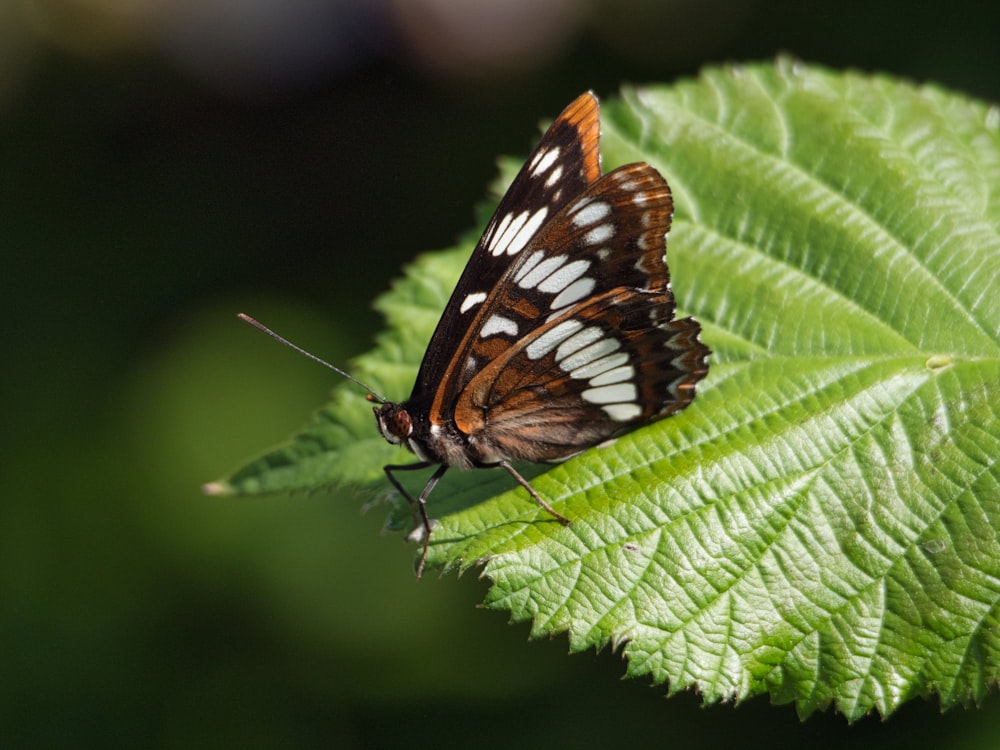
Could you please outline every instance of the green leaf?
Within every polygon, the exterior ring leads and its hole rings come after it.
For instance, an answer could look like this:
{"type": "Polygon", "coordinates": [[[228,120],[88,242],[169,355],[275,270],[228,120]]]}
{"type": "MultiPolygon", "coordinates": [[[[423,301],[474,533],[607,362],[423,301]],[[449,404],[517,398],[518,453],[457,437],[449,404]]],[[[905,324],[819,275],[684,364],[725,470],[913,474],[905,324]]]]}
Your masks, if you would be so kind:
{"type": "MultiPolygon", "coordinates": [[[[713,69],[675,86],[629,89],[602,109],[604,168],[647,160],[668,178],[678,207],[667,251],[681,312],[698,316],[713,354],[710,372],[688,410],[548,470],[535,466],[534,488],[574,522],[567,529],[552,521],[501,472],[449,472],[429,501],[435,527],[428,564],[457,569],[480,563],[492,583],[486,603],[532,623],[533,636],[567,633],[572,649],[621,647],[631,675],[647,675],[673,692],[696,687],[709,703],[768,693],[775,702],[794,702],[802,716],[832,704],[851,720],[875,710],[886,716],[912,697],[936,694],[943,706],[980,701],[997,678],[1000,661],[1000,284],[1000,112],[933,86],[917,87],[885,77],[838,74],[780,59],[776,64],[713,69]]],[[[404,457],[380,439],[362,393],[343,383],[330,403],[292,443],[250,464],[217,488],[240,493],[349,483],[373,497],[386,490],[380,466],[404,457]]],[[[389,397],[406,397],[434,324],[472,246],[472,240],[456,250],[422,257],[378,304],[389,324],[373,352],[356,361],[355,373],[389,397]]]]}

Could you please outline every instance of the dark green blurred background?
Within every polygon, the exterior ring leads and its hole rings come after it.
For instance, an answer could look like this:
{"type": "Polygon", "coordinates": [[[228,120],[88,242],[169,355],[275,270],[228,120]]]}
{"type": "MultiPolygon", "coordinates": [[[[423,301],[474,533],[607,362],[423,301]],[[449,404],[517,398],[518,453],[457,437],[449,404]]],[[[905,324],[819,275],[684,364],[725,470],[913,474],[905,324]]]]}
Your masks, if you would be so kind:
{"type": "Polygon", "coordinates": [[[1000,99],[1000,9],[984,3],[594,0],[351,2],[343,0],[2,0],[0,7],[0,242],[4,340],[0,488],[0,747],[543,747],[593,746],[748,747],[994,747],[1000,728],[1000,701],[940,716],[937,701],[914,701],[885,725],[874,719],[849,728],[838,716],[820,715],[800,725],[793,709],[765,701],[703,709],[693,694],[664,700],[664,689],[619,679],[625,665],[612,653],[567,656],[565,639],[528,643],[528,626],[476,608],[486,588],[475,576],[413,579],[412,548],[380,532],[384,510],[360,513],[360,500],[347,492],[246,499],[206,499],[198,488],[295,430],[326,397],[332,375],[236,322],[235,312],[249,310],[320,355],[342,364],[366,348],[380,322],[368,305],[415,253],[444,246],[469,227],[501,153],[526,154],[542,118],[551,117],[584,88],[610,95],[622,81],[671,81],[713,62],[771,58],[781,50],[811,61],[930,79],[982,98],[1000,99]],[[495,5],[506,12],[459,22],[469,8],[495,5]]]}

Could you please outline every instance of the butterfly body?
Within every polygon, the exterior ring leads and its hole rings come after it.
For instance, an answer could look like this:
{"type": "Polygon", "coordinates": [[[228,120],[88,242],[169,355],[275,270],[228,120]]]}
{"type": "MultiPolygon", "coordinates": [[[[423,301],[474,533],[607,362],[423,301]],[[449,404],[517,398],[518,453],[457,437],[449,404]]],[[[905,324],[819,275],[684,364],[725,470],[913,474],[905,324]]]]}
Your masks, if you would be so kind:
{"type": "Polygon", "coordinates": [[[417,572],[422,572],[431,530],[424,501],[447,468],[504,467],[556,521],[570,522],[548,505],[510,463],[514,461],[560,461],[639,426],[681,410],[694,398],[696,383],[707,373],[709,349],[698,340],[700,325],[692,318],[677,319],[664,252],[674,206],[667,183],[653,167],[643,163],[629,164],[602,176],[599,152],[599,112],[596,98],[588,92],[573,102],[553,123],[508,189],[475,249],[431,339],[410,398],[401,404],[385,402],[374,409],[379,430],[390,443],[405,445],[420,461],[415,464],[386,466],[387,477],[414,507],[415,528],[425,544],[417,572]],[[439,466],[416,501],[398,482],[394,471],[439,466]]]}

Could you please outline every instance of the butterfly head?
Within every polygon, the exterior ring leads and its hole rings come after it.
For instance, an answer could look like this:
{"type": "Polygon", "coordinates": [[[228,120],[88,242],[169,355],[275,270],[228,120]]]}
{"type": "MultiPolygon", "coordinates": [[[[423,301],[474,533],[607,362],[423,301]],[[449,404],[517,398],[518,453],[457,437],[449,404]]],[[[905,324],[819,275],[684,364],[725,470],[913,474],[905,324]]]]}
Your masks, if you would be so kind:
{"type": "Polygon", "coordinates": [[[373,409],[380,432],[387,441],[392,444],[401,444],[409,438],[413,431],[413,424],[409,412],[400,404],[387,402],[373,409]]]}

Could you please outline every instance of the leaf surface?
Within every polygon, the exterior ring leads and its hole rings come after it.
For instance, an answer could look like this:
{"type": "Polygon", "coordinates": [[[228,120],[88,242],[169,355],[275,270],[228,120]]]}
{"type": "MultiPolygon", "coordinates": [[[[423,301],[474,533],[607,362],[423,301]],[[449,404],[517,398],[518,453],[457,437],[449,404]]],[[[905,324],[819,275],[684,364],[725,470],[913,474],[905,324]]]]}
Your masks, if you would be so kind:
{"type": "MultiPolygon", "coordinates": [[[[629,89],[602,109],[604,168],[646,160],[667,176],[677,208],[667,252],[681,314],[696,314],[713,353],[709,374],[689,409],[552,468],[525,466],[537,491],[574,522],[568,529],[552,521],[500,471],[449,472],[430,500],[435,527],[428,565],[464,568],[481,562],[491,583],[486,604],[532,622],[533,636],[567,633],[572,649],[622,647],[630,675],[647,675],[674,691],[696,687],[710,703],[768,693],[776,702],[794,702],[803,716],[831,704],[852,720],[874,710],[886,716],[914,696],[936,693],[944,706],[979,701],[998,675],[1000,581],[1000,141],[998,110],[931,86],[918,87],[884,77],[840,74],[782,59],[773,64],[710,69],[696,79],[670,86],[629,89]]],[[[362,393],[343,383],[328,406],[291,443],[247,465],[215,489],[243,493],[338,484],[355,486],[374,497],[385,492],[381,464],[405,460],[380,438],[362,393]]],[[[355,362],[354,373],[389,397],[405,399],[437,318],[474,242],[420,258],[377,304],[388,323],[374,350],[355,362]]]]}

